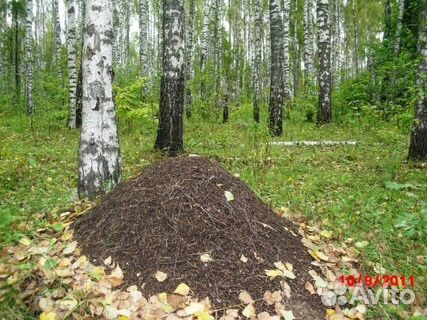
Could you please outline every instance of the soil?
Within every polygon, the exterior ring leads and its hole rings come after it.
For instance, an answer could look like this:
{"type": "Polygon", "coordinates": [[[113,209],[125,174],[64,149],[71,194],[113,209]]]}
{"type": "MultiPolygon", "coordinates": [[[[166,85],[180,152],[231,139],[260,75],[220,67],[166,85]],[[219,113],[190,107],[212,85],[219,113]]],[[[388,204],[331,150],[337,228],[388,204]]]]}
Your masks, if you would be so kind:
{"type": "MultiPolygon", "coordinates": [[[[240,303],[238,297],[241,290],[249,291],[253,299],[261,299],[266,290],[274,291],[280,289],[280,279],[270,280],[265,274],[265,269],[275,269],[274,261],[290,262],[293,266],[296,279],[287,281],[291,288],[291,299],[285,302],[286,308],[292,310],[297,318],[308,319],[323,319],[325,311],[318,295],[310,295],[304,284],[311,279],[307,271],[313,268],[312,259],[302,244],[296,228],[291,222],[277,215],[264,203],[255,194],[247,185],[212,161],[202,157],[181,157],[164,160],[149,166],[135,179],[121,184],[104,198],[97,206],[74,223],[74,234],[84,254],[99,264],[110,255],[122,267],[127,285],[138,284],[145,295],[149,296],[162,292],[172,292],[180,282],[184,282],[190,287],[195,295],[201,298],[209,296],[214,308],[226,308],[240,303]],[[162,283],[153,277],[158,270],[167,274],[168,278],[162,283]],[[200,255],[209,253],[213,260],[207,263],[201,262],[200,255]],[[228,202],[224,192],[229,190],[235,199],[228,202]],[[246,263],[241,260],[243,254],[247,259],[246,263]]],[[[258,311],[272,309],[260,300],[256,306],[258,311]]]]}

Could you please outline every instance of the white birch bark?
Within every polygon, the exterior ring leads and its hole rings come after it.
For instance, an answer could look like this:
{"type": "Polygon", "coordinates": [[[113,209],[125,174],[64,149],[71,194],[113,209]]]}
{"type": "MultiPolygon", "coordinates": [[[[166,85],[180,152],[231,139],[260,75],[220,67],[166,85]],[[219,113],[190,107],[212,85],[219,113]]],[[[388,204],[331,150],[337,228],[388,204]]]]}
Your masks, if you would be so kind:
{"type": "Polygon", "coordinates": [[[192,115],[192,93],[190,88],[188,84],[191,80],[193,76],[193,70],[192,66],[193,58],[193,36],[195,8],[195,0],[190,0],[186,30],[185,47],[185,53],[186,51],[185,57],[186,61],[185,62],[185,79],[186,83],[185,96],[185,107],[186,115],[189,119],[192,115]]]}
{"type": "Polygon", "coordinates": [[[312,0],[304,0],[304,56],[303,54],[304,62],[304,68],[305,82],[310,84],[310,80],[312,76],[313,66],[313,55],[312,32],[312,6],[311,8],[312,0]]]}
{"type": "MultiPolygon", "coordinates": [[[[204,5],[203,25],[201,43],[200,67],[201,72],[204,74],[206,70],[206,61],[208,57],[208,43],[209,21],[209,0],[205,0],[204,5]]],[[[204,81],[201,81],[200,88],[200,94],[202,98],[204,98],[206,94],[206,90],[204,81]]]]}
{"type": "Polygon", "coordinates": [[[26,0],[26,24],[25,45],[25,49],[26,87],[26,97],[27,115],[32,116],[34,112],[33,99],[33,77],[32,40],[33,39],[32,35],[33,13],[33,0],[26,0]]]}
{"type": "Polygon", "coordinates": [[[331,93],[332,87],[331,64],[331,38],[329,14],[329,0],[318,0],[317,5],[317,14],[318,36],[317,40],[318,44],[319,71],[318,80],[319,91],[318,94],[318,105],[317,124],[323,124],[328,123],[332,121],[332,114],[331,93]]]}
{"type": "Polygon", "coordinates": [[[282,134],[283,92],[283,27],[279,0],[270,0],[269,4],[270,20],[270,35],[271,39],[270,41],[271,53],[270,62],[271,60],[270,81],[270,91],[269,114],[269,131],[272,136],[278,136],[282,134]]]}
{"type": "Polygon", "coordinates": [[[255,38],[255,56],[254,60],[253,83],[254,90],[253,101],[253,117],[255,122],[260,123],[260,116],[261,94],[261,76],[260,72],[261,64],[261,52],[262,48],[261,39],[262,17],[262,11],[261,4],[260,0],[255,0],[255,25],[254,23],[255,30],[254,34],[255,38]]]}
{"type": "Polygon", "coordinates": [[[106,0],[86,0],[84,45],[83,60],[83,117],[79,156],[79,180],[78,189],[80,197],[88,197],[92,198],[113,188],[121,180],[121,163],[115,105],[113,100],[112,91],[113,72],[112,67],[113,17],[112,1],[106,0]]]}
{"type": "Polygon", "coordinates": [[[148,77],[148,37],[147,33],[148,29],[148,4],[147,0],[140,0],[139,21],[139,25],[140,31],[139,36],[140,36],[139,40],[140,54],[140,77],[148,77]]]}
{"type": "Polygon", "coordinates": [[[159,122],[155,144],[155,148],[166,153],[170,156],[175,156],[183,150],[183,118],[184,94],[184,13],[183,0],[163,0],[163,32],[164,36],[163,43],[164,47],[163,54],[163,69],[161,83],[161,91],[159,117],[159,122]]]}
{"type": "Polygon", "coordinates": [[[68,64],[69,86],[69,110],[68,127],[71,129],[76,129],[76,104],[77,80],[76,57],[76,13],[75,0],[67,0],[67,15],[68,19],[67,30],[67,44],[68,64]]]}
{"type": "Polygon", "coordinates": [[[56,62],[59,73],[60,73],[61,68],[60,64],[61,60],[61,48],[62,44],[61,37],[61,30],[59,12],[59,8],[58,1],[60,0],[53,0],[52,4],[53,6],[53,21],[54,25],[55,45],[55,62],[56,62]]]}
{"type": "Polygon", "coordinates": [[[291,96],[290,89],[290,0],[284,0],[283,3],[283,51],[284,49],[283,56],[283,71],[284,93],[284,98],[285,104],[289,102],[291,96]]]}
{"type": "Polygon", "coordinates": [[[401,45],[401,36],[402,30],[403,18],[405,6],[405,0],[398,0],[399,8],[398,18],[396,30],[396,37],[394,49],[394,50],[397,55],[400,51],[401,45]]]}

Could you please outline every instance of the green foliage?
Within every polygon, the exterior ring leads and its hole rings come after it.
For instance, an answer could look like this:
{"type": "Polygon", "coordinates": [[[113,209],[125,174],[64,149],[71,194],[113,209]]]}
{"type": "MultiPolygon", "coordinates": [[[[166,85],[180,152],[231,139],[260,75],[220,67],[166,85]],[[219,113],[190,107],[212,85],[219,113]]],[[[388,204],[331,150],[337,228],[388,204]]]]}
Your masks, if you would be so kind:
{"type": "Polygon", "coordinates": [[[373,123],[379,119],[387,121],[393,121],[405,132],[409,132],[412,124],[413,114],[413,110],[417,96],[417,92],[415,84],[415,78],[417,66],[417,60],[414,56],[407,52],[396,55],[392,49],[382,46],[372,48],[373,60],[373,65],[362,73],[357,78],[352,78],[340,84],[339,90],[334,95],[334,117],[339,121],[357,121],[360,117],[373,123]]]}

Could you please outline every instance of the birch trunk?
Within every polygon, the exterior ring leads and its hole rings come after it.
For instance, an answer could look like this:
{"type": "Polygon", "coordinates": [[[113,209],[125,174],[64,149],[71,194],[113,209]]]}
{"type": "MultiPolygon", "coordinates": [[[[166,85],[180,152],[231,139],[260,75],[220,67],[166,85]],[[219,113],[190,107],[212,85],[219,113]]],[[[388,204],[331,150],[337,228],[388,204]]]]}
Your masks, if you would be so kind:
{"type": "Polygon", "coordinates": [[[305,81],[303,82],[310,84],[310,80],[312,76],[313,63],[312,50],[313,47],[312,42],[312,33],[311,29],[312,15],[311,0],[304,0],[304,39],[304,69],[305,81]]]}
{"type": "Polygon", "coordinates": [[[127,68],[129,66],[130,54],[130,2],[127,0],[124,1],[125,7],[124,5],[125,15],[125,19],[124,24],[125,22],[125,26],[124,33],[125,31],[124,38],[124,63],[127,68]]]}
{"type": "Polygon", "coordinates": [[[359,67],[358,48],[358,34],[357,17],[355,4],[356,0],[352,0],[352,6],[353,26],[353,60],[354,68],[356,76],[359,74],[359,67]]]}
{"type": "Polygon", "coordinates": [[[147,33],[148,27],[148,4],[147,0],[140,0],[139,24],[140,31],[139,35],[140,35],[139,43],[140,49],[140,77],[148,77],[148,37],[147,33]]]}
{"type": "Polygon", "coordinates": [[[391,34],[391,17],[390,0],[385,0],[384,7],[384,27],[385,25],[384,32],[384,37],[383,35],[384,41],[387,40],[388,40],[391,34]]]}
{"type": "Polygon", "coordinates": [[[61,74],[61,48],[62,44],[61,39],[61,30],[59,12],[59,8],[58,1],[60,0],[53,0],[52,4],[53,6],[52,10],[53,10],[54,35],[55,37],[55,62],[58,69],[58,73],[61,74]]]}
{"type": "Polygon", "coordinates": [[[255,122],[260,123],[260,116],[261,94],[261,81],[260,77],[261,59],[261,51],[262,47],[261,40],[262,16],[262,9],[261,5],[260,0],[256,0],[255,7],[255,20],[256,18],[255,25],[255,54],[254,67],[253,80],[254,84],[253,85],[254,89],[253,102],[253,117],[255,122]]]}
{"type": "Polygon", "coordinates": [[[186,51],[185,60],[186,58],[185,67],[185,78],[186,82],[185,101],[185,109],[187,118],[190,118],[192,115],[192,93],[190,88],[188,84],[191,80],[193,76],[192,62],[193,60],[193,32],[194,26],[195,4],[195,0],[190,0],[188,16],[188,24],[186,27],[187,32],[185,46],[186,44],[186,51]]]}
{"type": "Polygon", "coordinates": [[[290,30],[289,32],[290,24],[290,0],[284,0],[283,3],[283,62],[283,71],[284,93],[284,103],[286,106],[289,102],[291,97],[290,88],[290,30]]]}
{"type": "Polygon", "coordinates": [[[206,63],[208,52],[208,43],[209,21],[209,0],[205,0],[204,7],[203,26],[201,44],[200,66],[200,70],[202,73],[202,79],[200,85],[200,94],[202,99],[204,99],[206,95],[206,91],[205,84],[203,78],[205,75],[206,67],[206,63]]]}
{"type": "Polygon", "coordinates": [[[174,156],[183,151],[183,116],[184,94],[184,13],[183,0],[163,0],[163,69],[161,83],[161,91],[159,117],[159,123],[155,145],[155,148],[166,153],[170,156],[174,156]]]}
{"type": "Polygon", "coordinates": [[[25,54],[26,60],[25,58],[26,70],[26,97],[27,115],[32,116],[34,112],[33,99],[33,70],[32,47],[32,35],[33,13],[33,4],[32,0],[26,0],[26,22],[25,45],[25,54]]]}
{"type": "Polygon", "coordinates": [[[396,32],[396,37],[394,49],[395,53],[397,54],[400,52],[401,44],[402,28],[404,11],[405,9],[405,0],[398,0],[399,8],[398,18],[396,32]]]}
{"type": "Polygon", "coordinates": [[[67,42],[68,64],[69,86],[69,111],[68,126],[71,130],[76,128],[76,102],[77,80],[76,57],[76,21],[75,17],[76,15],[75,0],[67,0],[67,15],[68,19],[67,42]]]}
{"type": "Polygon", "coordinates": [[[83,60],[83,118],[79,156],[79,180],[78,189],[80,197],[87,197],[92,198],[112,189],[121,179],[121,163],[116,113],[112,92],[113,71],[112,67],[113,15],[112,1],[104,0],[86,0],[84,47],[83,60]]]}
{"type": "Polygon", "coordinates": [[[271,60],[270,81],[270,91],[269,114],[269,131],[271,136],[278,136],[282,134],[283,92],[283,26],[281,16],[280,4],[279,0],[270,0],[269,4],[270,18],[270,35],[271,39],[270,41],[271,53],[270,62],[271,60]]]}
{"type": "Polygon", "coordinates": [[[417,74],[417,86],[420,93],[415,109],[415,126],[411,134],[410,144],[408,158],[417,161],[427,161],[427,79],[427,5],[427,1],[424,0],[420,6],[421,11],[420,18],[420,24],[418,46],[418,50],[421,60],[417,74]]]}
{"type": "Polygon", "coordinates": [[[329,0],[318,0],[317,11],[318,39],[319,74],[318,77],[319,86],[318,101],[318,105],[317,124],[323,124],[328,123],[332,121],[332,116],[331,93],[332,88],[331,65],[331,39],[329,15],[329,0]]]}

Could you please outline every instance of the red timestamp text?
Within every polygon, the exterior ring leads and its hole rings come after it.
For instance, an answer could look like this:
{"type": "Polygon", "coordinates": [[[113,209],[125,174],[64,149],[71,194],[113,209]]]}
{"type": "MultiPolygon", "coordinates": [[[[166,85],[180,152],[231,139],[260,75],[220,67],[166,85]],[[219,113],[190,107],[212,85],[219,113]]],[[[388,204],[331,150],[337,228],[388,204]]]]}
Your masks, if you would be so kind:
{"type": "Polygon", "coordinates": [[[375,275],[377,276],[363,275],[356,276],[350,275],[343,275],[339,277],[341,283],[350,287],[353,287],[359,284],[361,284],[367,287],[376,287],[380,286],[385,287],[393,286],[398,287],[409,287],[407,286],[415,287],[415,277],[411,276],[385,275],[375,275]]]}

